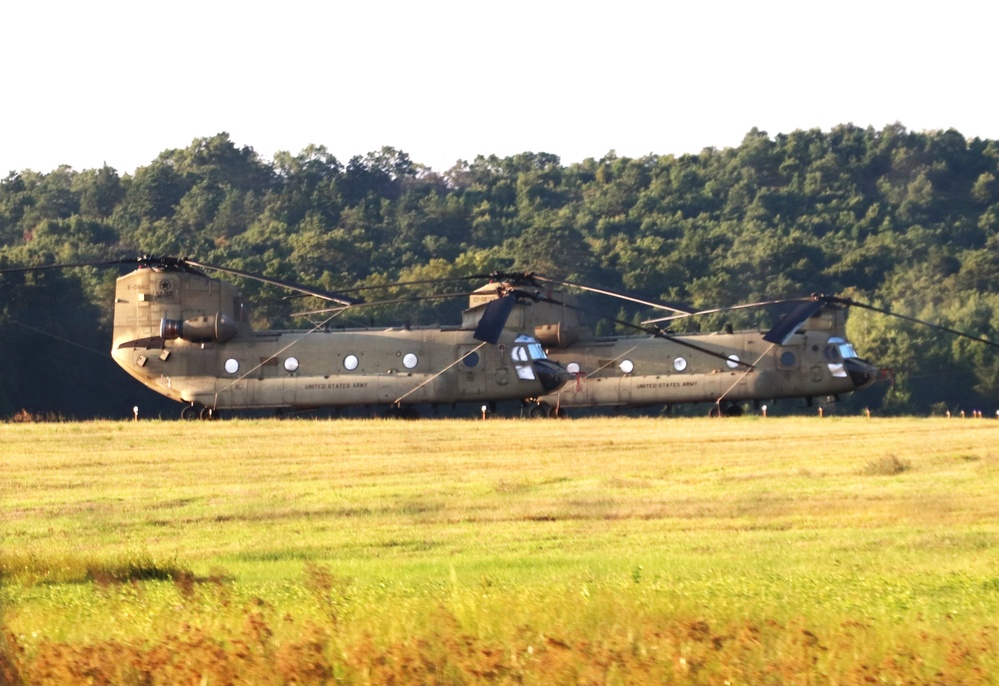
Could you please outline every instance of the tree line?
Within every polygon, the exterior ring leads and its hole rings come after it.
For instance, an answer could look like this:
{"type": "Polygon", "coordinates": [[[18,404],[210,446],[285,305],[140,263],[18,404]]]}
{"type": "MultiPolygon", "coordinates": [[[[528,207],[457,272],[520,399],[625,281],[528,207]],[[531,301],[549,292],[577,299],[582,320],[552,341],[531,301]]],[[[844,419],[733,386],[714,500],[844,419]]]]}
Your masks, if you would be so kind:
{"type": "MultiPolygon", "coordinates": [[[[738,147],[678,156],[620,157],[613,153],[564,166],[557,155],[530,152],[509,157],[481,156],[443,171],[431,169],[390,147],[342,162],[321,145],[263,160],[251,147],[238,147],[226,133],[195,140],[188,148],[168,150],[130,175],[112,168],[11,171],[0,183],[0,267],[79,262],[145,254],[189,256],[205,262],[336,290],[358,286],[509,270],[531,271],[637,294],[642,297],[706,308],[820,292],[844,295],[993,339],[999,326],[999,143],[945,131],[913,132],[897,123],[879,130],[848,125],[773,135],[753,128],[738,147]]],[[[143,392],[106,357],[115,272],[81,269],[0,277],[0,417],[24,410],[80,416],[119,416],[143,392]]],[[[867,390],[855,401],[889,414],[998,407],[999,363],[993,349],[869,312],[853,311],[849,332],[862,356],[894,370],[894,383],[867,390]]],[[[270,286],[248,281],[239,285],[255,306],[259,326],[293,326],[296,305],[270,286]]],[[[371,320],[409,320],[416,324],[457,323],[460,302],[364,312],[371,320]]],[[[741,311],[699,323],[702,327],[760,325],[768,314],[741,311]]],[[[646,312],[593,299],[589,304],[617,318],[640,320],[646,312]]]]}

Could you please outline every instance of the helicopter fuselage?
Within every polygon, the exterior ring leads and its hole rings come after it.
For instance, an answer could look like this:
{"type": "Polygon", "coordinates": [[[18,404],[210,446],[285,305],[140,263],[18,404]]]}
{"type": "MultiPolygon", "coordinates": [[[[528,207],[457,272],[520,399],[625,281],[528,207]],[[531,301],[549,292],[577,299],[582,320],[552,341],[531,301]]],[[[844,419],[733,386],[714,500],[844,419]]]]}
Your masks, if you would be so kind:
{"type": "Polygon", "coordinates": [[[857,357],[844,338],[821,331],[796,332],[784,345],[773,345],[762,339],[765,332],[741,331],[733,333],[682,334],[669,338],[628,336],[580,340],[565,348],[549,348],[549,356],[575,375],[577,379],[544,399],[556,407],[576,407],[686,403],[762,401],[789,398],[836,396],[864,388],[875,380],[877,369],[857,357]],[[719,354],[723,359],[683,345],[685,342],[719,354]]]}
{"type": "Polygon", "coordinates": [[[325,329],[294,331],[256,331],[249,325],[249,312],[233,285],[195,272],[142,268],[120,278],[117,283],[112,358],[141,383],[176,401],[214,409],[272,408],[303,409],[365,405],[404,405],[534,399],[554,390],[570,377],[546,357],[539,343],[531,337],[504,330],[496,346],[475,339],[472,331],[463,328],[325,329]]]}
{"type": "MultiPolygon", "coordinates": [[[[708,333],[668,333],[599,337],[585,324],[575,296],[548,291],[532,303],[527,297],[515,307],[507,322],[523,330],[533,331],[550,357],[575,376],[573,381],[543,398],[546,408],[669,405],[680,403],[715,403],[720,408],[749,400],[758,403],[779,399],[837,396],[867,387],[877,379],[879,369],[858,357],[845,336],[845,308],[830,306],[817,312],[779,344],[767,341],[765,331],[749,330],[708,333]]],[[[471,326],[489,302],[500,294],[516,288],[516,284],[492,283],[477,290],[470,299],[470,308],[464,311],[465,326],[471,326]]]]}

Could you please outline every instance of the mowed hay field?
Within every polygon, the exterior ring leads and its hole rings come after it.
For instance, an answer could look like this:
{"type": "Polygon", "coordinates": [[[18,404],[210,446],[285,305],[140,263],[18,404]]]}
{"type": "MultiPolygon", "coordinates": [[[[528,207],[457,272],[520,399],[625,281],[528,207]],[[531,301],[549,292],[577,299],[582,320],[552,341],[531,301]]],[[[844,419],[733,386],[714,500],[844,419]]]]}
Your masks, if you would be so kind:
{"type": "Polygon", "coordinates": [[[549,420],[110,422],[0,425],[2,510],[0,679],[12,684],[467,683],[940,684],[999,683],[999,421],[986,419],[754,418],[730,419],[603,419],[549,420]]]}

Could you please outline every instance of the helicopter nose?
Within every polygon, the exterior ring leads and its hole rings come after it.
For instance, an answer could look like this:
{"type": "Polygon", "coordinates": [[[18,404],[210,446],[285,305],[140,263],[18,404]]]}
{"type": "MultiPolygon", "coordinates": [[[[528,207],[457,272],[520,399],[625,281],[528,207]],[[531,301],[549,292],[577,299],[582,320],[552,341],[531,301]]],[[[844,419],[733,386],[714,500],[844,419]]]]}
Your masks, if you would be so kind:
{"type": "Polygon", "coordinates": [[[844,366],[857,390],[865,388],[873,383],[877,378],[879,370],[873,365],[859,358],[849,358],[844,361],[844,366]]]}
{"type": "Polygon", "coordinates": [[[544,359],[534,361],[536,373],[545,394],[551,393],[557,390],[567,383],[573,376],[560,365],[549,360],[544,359]]]}

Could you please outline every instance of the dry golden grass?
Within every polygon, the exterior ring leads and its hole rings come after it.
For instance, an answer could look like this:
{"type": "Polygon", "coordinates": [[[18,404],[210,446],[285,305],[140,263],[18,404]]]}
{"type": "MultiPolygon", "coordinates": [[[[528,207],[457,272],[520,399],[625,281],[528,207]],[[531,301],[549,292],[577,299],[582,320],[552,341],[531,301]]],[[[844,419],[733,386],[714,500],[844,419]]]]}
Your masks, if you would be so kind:
{"type": "Polygon", "coordinates": [[[207,423],[0,424],[0,476],[5,518],[0,556],[4,631],[0,649],[0,677],[7,683],[726,683],[993,683],[999,661],[993,654],[999,605],[995,552],[999,523],[999,454],[994,451],[999,422],[986,420],[746,419],[735,420],[592,419],[567,421],[243,421],[207,423]]]}

